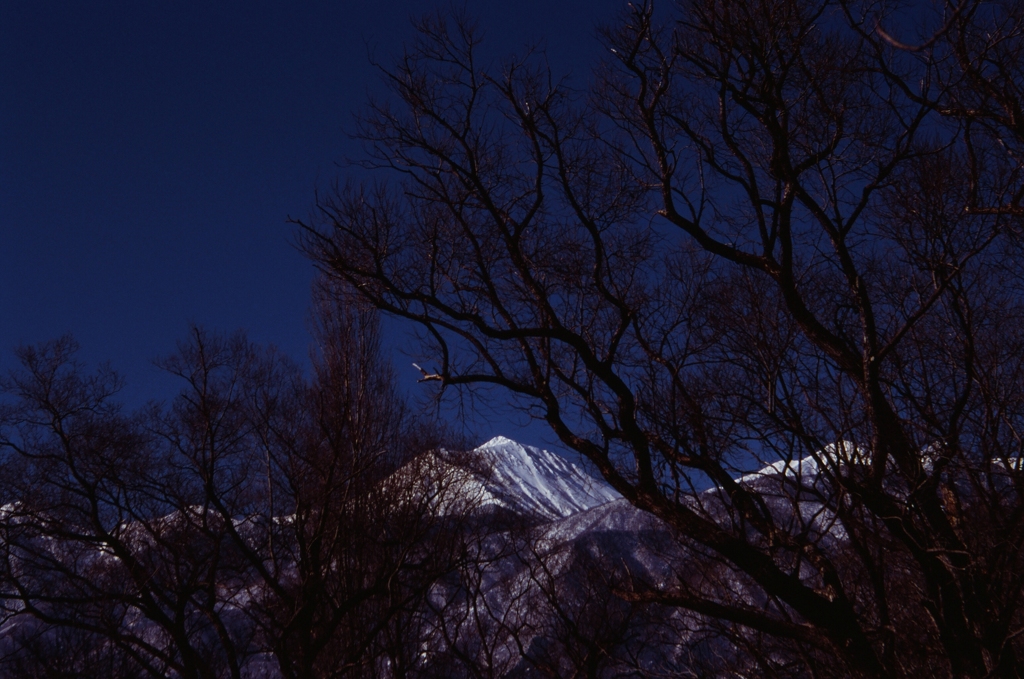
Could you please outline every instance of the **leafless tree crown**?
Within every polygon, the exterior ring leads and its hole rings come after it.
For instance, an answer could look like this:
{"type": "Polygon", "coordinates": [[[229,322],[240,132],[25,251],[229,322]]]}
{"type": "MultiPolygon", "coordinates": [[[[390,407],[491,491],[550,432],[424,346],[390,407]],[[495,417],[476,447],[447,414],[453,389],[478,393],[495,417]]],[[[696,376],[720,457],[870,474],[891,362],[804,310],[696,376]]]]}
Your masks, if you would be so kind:
{"type": "Polygon", "coordinates": [[[359,125],[373,179],[324,195],[300,230],[303,247],[323,271],[351,294],[423,329],[424,374],[444,389],[496,385],[544,419],[563,444],[585,456],[629,502],[668,523],[699,566],[649,588],[616,584],[620,596],[704,615],[760,659],[762,670],[783,675],[1017,677],[1024,674],[1021,639],[1024,382],[1020,248],[1024,197],[1024,7],[1017,1],[899,6],[873,2],[782,0],[683,0],[662,20],[647,3],[633,4],[600,36],[608,54],[584,89],[558,79],[539,55],[481,64],[478,37],[468,22],[442,16],[421,22],[419,37],[383,74],[392,96],[368,105],[359,125]],[[777,481],[742,475],[774,463],[777,481]]]}

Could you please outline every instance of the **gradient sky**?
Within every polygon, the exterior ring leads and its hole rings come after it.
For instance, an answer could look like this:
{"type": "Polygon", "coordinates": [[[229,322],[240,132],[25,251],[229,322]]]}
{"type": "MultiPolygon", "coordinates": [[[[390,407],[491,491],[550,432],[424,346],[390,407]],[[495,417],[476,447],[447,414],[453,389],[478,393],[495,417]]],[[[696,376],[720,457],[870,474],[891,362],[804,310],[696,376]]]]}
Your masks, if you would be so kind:
{"type": "MultiPolygon", "coordinates": [[[[223,332],[244,328],[255,342],[273,343],[300,360],[308,354],[307,310],[312,267],[291,245],[292,231],[285,219],[307,215],[316,187],[328,187],[334,178],[359,175],[342,163],[359,152],[349,137],[353,115],[378,83],[369,55],[387,61],[411,34],[410,17],[435,9],[439,3],[385,0],[375,2],[103,0],[94,1],[8,0],[0,4],[0,370],[13,365],[12,348],[72,333],[82,345],[86,361],[107,360],[129,380],[123,398],[131,405],[168,397],[176,386],[152,365],[153,358],[170,353],[192,322],[223,332]]],[[[514,51],[529,42],[542,41],[555,68],[584,81],[600,48],[594,26],[611,19],[623,0],[521,0],[505,3],[471,0],[465,5],[478,19],[495,53],[514,51]]],[[[504,423],[499,412],[492,422],[478,421],[473,426],[483,436],[501,433],[542,444],[543,429],[504,423]]],[[[395,361],[408,387],[415,390],[415,372],[402,357],[395,361]]]]}

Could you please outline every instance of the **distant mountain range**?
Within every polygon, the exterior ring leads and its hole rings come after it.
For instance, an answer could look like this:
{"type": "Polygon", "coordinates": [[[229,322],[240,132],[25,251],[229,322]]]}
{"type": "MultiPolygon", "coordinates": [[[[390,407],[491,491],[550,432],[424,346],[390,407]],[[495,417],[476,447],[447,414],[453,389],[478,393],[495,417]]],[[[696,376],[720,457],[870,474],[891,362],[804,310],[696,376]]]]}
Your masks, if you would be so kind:
{"type": "MultiPolygon", "coordinates": [[[[431,453],[442,463],[424,467],[458,479],[459,498],[446,497],[432,509],[439,516],[466,514],[474,534],[459,565],[432,584],[421,604],[406,617],[419,646],[411,665],[397,671],[388,659],[377,662],[373,676],[489,677],[578,676],[696,676],[721,673],[726,666],[735,669],[736,655],[708,621],[681,608],[641,602],[640,593],[659,593],[682,582],[757,606],[758,602],[734,573],[707,560],[698,547],[684,543],[666,524],[630,505],[603,480],[589,475],[583,467],[555,453],[497,437],[464,454],[431,453]]],[[[830,531],[830,513],[812,496],[819,470],[811,459],[768,467],[738,480],[774,499],[773,513],[796,520],[808,520],[822,531],[830,531]],[[794,488],[808,494],[794,504],[794,488]]],[[[220,617],[244,637],[252,627],[247,609],[260,595],[259,577],[254,572],[219,588],[233,591],[218,610],[220,617]]],[[[143,553],[162,532],[215,523],[191,508],[126,529],[124,533],[143,553]]],[[[14,592],[9,592],[6,621],[0,621],[0,654],[9,650],[12,631],[38,630],[45,635],[47,626],[25,616],[14,592]]],[[[273,654],[263,650],[244,662],[241,677],[280,677],[273,654]]],[[[696,496],[694,503],[713,517],[722,506],[716,488],[696,496]]],[[[138,612],[127,612],[121,623],[145,639],[147,623],[138,612]]],[[[396,472],[393,483],[407,483],[422,467],[406,467],[396,472]]],[[[86,558],[98,564],[115,557],[102,548],[86,558]]],[[[258,530],[248,519],[233,520],[237,531],[258,530]]],[[[294,517],[274,518],[285,527],[294,517]]]]}

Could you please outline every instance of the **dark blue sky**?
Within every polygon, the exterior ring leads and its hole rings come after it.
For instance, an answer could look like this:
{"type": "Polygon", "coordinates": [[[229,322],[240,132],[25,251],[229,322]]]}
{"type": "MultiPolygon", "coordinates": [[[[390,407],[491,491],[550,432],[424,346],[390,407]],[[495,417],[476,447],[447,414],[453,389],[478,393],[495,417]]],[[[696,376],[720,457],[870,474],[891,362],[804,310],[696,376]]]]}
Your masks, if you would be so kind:
{"type": "MultiPolygon", "coordinates": [[[[352,116],[378,81],[367,52],[382,60],[397,53],[411,32],[409,18],[438,6],[432,2],[382,0],[360,3],[313,0],[183,2],[167,0],[97,1],[8,0],[0,4],[0,368],[12,365],[11,348],[71,333],[81,342],[87,361],[108,360],[129,379],[124,398],[131,404],[168,396],[173,384],[151,365],[154,358],[169,353],[192,321],[216,330],[246,329],[253,340],[275,344],[300,360],[309,352],[306,317],[312,268],[292,246],[287,217],[307,214],[315,189],[354,172],[337,164],[359,152],[349,138],[352,116]]],[[[593,28],[613,17],[620,0],[523,0],[507,3],[468,1],[497,54],[542,39],[557,70],[585,79],[600,48],[593,28]]],[[[477,422],[480,434],[504,433],[540,444],[541,430],[477,422]]]]}

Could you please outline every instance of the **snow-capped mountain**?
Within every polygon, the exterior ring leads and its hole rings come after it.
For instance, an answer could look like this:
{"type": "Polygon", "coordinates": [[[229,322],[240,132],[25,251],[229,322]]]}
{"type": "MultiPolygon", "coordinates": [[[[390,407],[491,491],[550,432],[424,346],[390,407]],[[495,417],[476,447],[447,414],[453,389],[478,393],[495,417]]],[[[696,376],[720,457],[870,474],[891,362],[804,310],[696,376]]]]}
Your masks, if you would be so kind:
{"type": "Polygon", "coordinates": [[[497,436],[475,449],[475,461],[481,472],[479,482],[485,495],[485,503],[498,505],[523,514],[528,514],[542,519],[557,520],[620,499],[620,495],[604,481],[590,476],[578,465],[554,453],[530,446],[525,446],[503,436],[497,436]]]}
{"type": "MultiPolygon", "coordinates": [[[[426,519],[424,531],[410,535],[407,571],[395,571],[412,582],[424,568],[434,568],[428,554],[450,548],[445,539],[462,546],[424,589],[424,597],[402,622],[414,637],[410,676],[475,677],[481,667],[494,677],[570,676],[580,669],[568,661],[583,643],[599,648],[605,676],[681,676],[690,673],[696,658],[721,658],[729,649],[705,637],[700,617],[668,606],[631,604],[615,593],[617,587],[666,590],[684,578],[716,576],[710,585],[746,597],[737,578],[692,565],[699,559],[663,521],[631,505],[602,480],[563,456],[499,436],[468,452],[437,451],[420,456],[386,478],[397,507],[405,503],[426,519]]],[[[234,644],[247,655],[239,660],[240,677],[270,679],[282,676],[270,644],[263,646],[253,625],[300,574],[300,551],[290,552],[289,541],[301,538],[294,516],[241,516],[227,520],[210,508],[188,506],[173,514],[120,526],[122,545],[144,564],[161,564],[178,556],[177,545],[187,545],[198,564],[213,535],[222,553],[234,559],[218,580],[215,615],[234,644]],[[277,579],[268,586],[266,572],[246,565],[240,549],[266,549],[275,540],[277,579]]],[[[770,466],[739,481],[779,489],[778,516],[813,524],[823,531],[833,530],[819,504],[803,498],[796,511],[783,501],[789,484],[813,486],[818,470],[810,459],[770,466]]],[[[23,546],[59,563],[66,558],[97,573],[119,573],[120,561],[110,552],[88,544],[28,541],[23,546]]],[[[47,630],[45,624],[24,613],[12,592],[6,622],[0,626],[0,660],[47,630]]],[[[349,562],[320,563],[324,578],[349,577],[338,587],[356,587],[375,572],[378,557],[353,551],[352,571],[334,571],[349,562]]],[[[129,606],[124,629],[148,641],[159,637],[160,624],[139,606],[129,606]]],[[[712,489],[692,500],[714,518],[727,500],[712,489]]],[[[197,623],[191,641],[217,647],[212,630],[197,623]]],[[[103,653],[112,648],[100,635],[91,641],[103,653]]],[[[381,538],[382,551],[403,533],[381,538]]],[[[0,519],[18,509],[11,503],[0,509],[0,519]]],[[[378,676],[393,676],[387,665],[380,665],[378,676]]],[[[174,579],[160,585],[177,594],[174,579]]]]}

